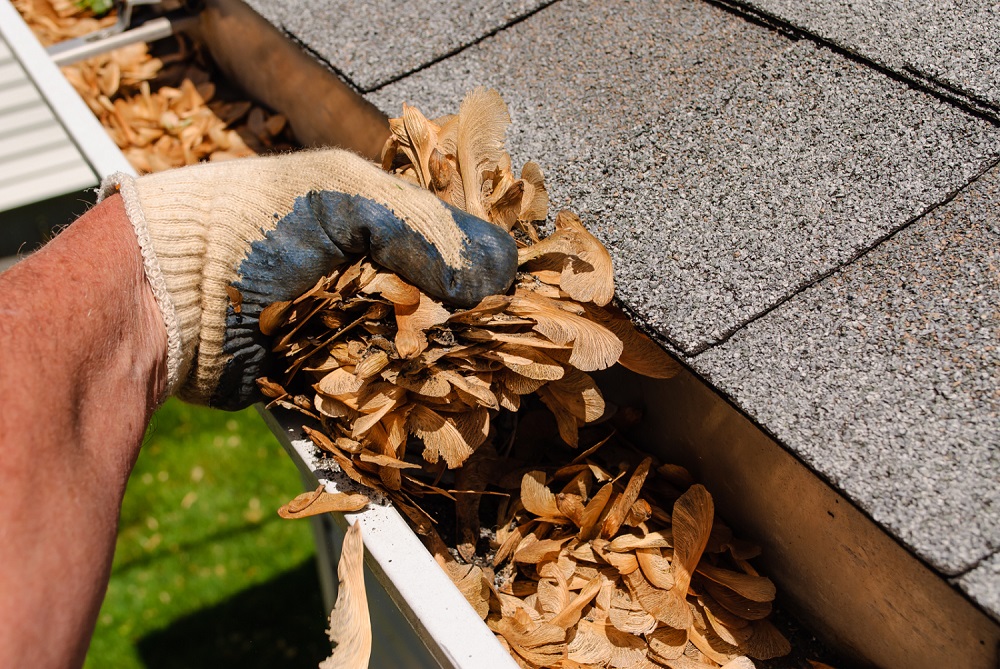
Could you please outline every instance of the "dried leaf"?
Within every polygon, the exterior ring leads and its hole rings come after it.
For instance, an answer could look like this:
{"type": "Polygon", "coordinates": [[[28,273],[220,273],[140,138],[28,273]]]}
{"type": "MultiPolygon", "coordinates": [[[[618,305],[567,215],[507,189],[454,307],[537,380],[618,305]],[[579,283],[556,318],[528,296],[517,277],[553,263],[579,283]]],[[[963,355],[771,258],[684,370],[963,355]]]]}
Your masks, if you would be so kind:
{"type": "Polygon", "coordinates": [[[327,493],[321,485],[316,491],[303,493],[297,496],[278,510],[278,516],[287,519],[302,518],[330,512],[349,512],[358,511],[363,508],[369,503],[369,499],[363,494],[327,493]]]}
{"type": "Polygon", "coordinates": [[[337,368],[325,375],[316,386],[316,390],[322,394],[335,399],[341,399],[345,396],[358,392],[362,387],[364,380],[357,377],[352,373],[343,368],[337,368]]]}
{"type": "Polygon", "coordinates": [[[306,435],[313,443],[319,449],[327,453],[336,453],[337,449],[332,441],[328,436],[321,432],[313,429],[307,426],[303,426],[303,430],[306,435]]]}
{"type": "Polygon", "coordinates": [[[708,658],[721,665],[726,663],[740,656],[741,652],[734,646],[726,642],[711,629],[700,616],[698,609],[695,622],[688,631],[691,643],[708,658]]]}
{"type": "Polygon", "coordinates": [[[386,299],[398,305],[409,306],[419,305],[420,299],[420,291],[395,274],[387,272],[380,272],[363,287],[362,292],[366,294],[380,294],[386,299]]]}
{"type": "MultiPolygon", "coordinates": [[[[539,578],[555,580],[561,583],[568,581],[573,578],[577,567],[576,562],[568,553],[568,551],[561,551],[555,560],[540,564],[538,568],[539,578]]],[[[567,588],[571,590],[576,590],[583,585],[576,588],[571,587],[567,584],[567,588]]]]}
{"type": "Polygon", "coordinates": [[[603,626],[603,631],[612,648],[609,666],[617,668],[629,668],[646,659],[647,644],[642,638],[619,630],[612,626],[603,626]]]}
{"type": "Polygon", "coordinates": [[[441,370],[437,374],[450,383],[455,390],[472,398],[472,403],[490,409],[499,409],[499,403],[490,388],[490,384],[474,374],[464,375],[452,370],[441,370]]]}
{"type": "Polygon", "coordinates": [[[234,313],[239,315],[242,311],[242,295],[238,289],[231,285],[227,285],[226,288],[227,295],[229,299],[234,313]]]}
{"type": "Polygon", "coordinates": [[[608,609],[608,619],[614,627],[623,632],[639,635],[651,633],[659,624],[656,618],[646,611],[638,601],[632,597],[629,591],[620,586],[616,586],[612,591],[610,605],[608,609]]]}
{"type": "MultiPolygon", "coordinates": [[[[690,657],[686,654],[682,654],[680,657],[673,659],[661,659],[657,657],[657,661],[670,669],[707,669],[717,667],[716,663],[706,660],[702,662],[701,658],[705,657],[698,652],[698,659],[690,657]]],[[[693,647],[689,645],[689,648],[693,647]]]]}
{"type": "Polygon", "coordinates": [[[389,358],[385,351],[377,350],[363,359],[356,367],[354,373],[357,378],[362,380],[366,380],[382,371],[390,363],[389,358]]]}
{"type": "Polygon", "coordinates": [[[612,646],[603,630],[604,624],[585,620],[580,621],[575,630],[570,632],[572,636],[567,648],[568,658],[573,661],[596,666],[605,666],[611,659],[612,646]]]}
{"type": "Polygon", "coordinates": [[[437,462],[439,457],[443,457],[449,468],[459,467],[471,454],[472,450],[454,425],[434,411],[420,404],[414,404],[407,421],[407,430],[424,441],[425,446],[424,453],[424,459],[432,463],[437,462]]]}
{"type": "Polygon", "coordinates": [[[770,602],[776,597],[776,590],[772,581],[765,577],[745,574],[720,568],[703,562],[697,569],[698,573],[715,582],[732,590],[744,598],[759,602],[770,602]]]}
{"type": "Polygon", "coordinates": [[[739,647],[742,652],[754,659],[767,660],[786,655],[792,650],[790,644],[777,628],[766,620],[756,620],[751,623],[752,632],[748,639],[739,647]]]}
{"type": "Polygon", "coordinates": [[[592,302],[600,306],[607,304],[614,295],[614,278],[611,257],[607,250],[585,227],[577,215],[568,211],[562,211],[556,216],[555,223],[556,230],[572,232],[578,240],[579,246],[576,256],[568,258],[562,269],[560,287],[574,299],[583,302],[592,302]]]}
{"type": "Polygon", "coordinates": [[[759,620],[765,618],[771,613],[772,607],[771,602],[758,602],[748,599],[725,587],[707,580],[702,582],[702,586],[711,597],[724,609],[735,615],[748,620],[759,620]]]}
{"type": "Polygon", "coordinates": [[[405,391],[393,385],[384,383],[371,383],[363,389],[356,399],[358,411],[363,414],[354,421],[351,434],[352,438],[359,439],[364,435],[386,415],[397,407],[405,397],[405,391]]]}
{"type": "Polygon", "coordinates": [[[675,660],[682,656],[688,640],[688,633],[686,629],[679,629],[663,626],[646,636],[649,646],[649,651],[654,660],[661,662],[665,660],[675,660]]]}
{"type": "Polygon", "coordinates": [[[623,534],[614,538],[609,545],[610,550],[618,552],[622,552],[633,551],[637,549],[650,548],[668,548],[672,546],[667,530],[650,532],[643,536],[637,536],[633,534],[623,534]]]}
{"type": "MultiPolygon", "coordinates": [[[[516,527],[502,540],[501,546],[497,550],[493,562],[494,566],[498,566],[502,564],[509,558],[524,539],[529,531],[538,524],[534,519],[516,527]]],[[[502,528],[498,535],[498,539],[501,539],[502,528]]]]}
{"type": "Polygon", "coordinates": [[[403,123],[406,135],[413,149],[420,185],[429,189],[430,177],[429,161],[436,142],[436,133],[432,130],[429,122],[419,110],[404,103],[403,108],[403,123]]]}
{"type": "Polygon", "coordinates": [[[752,632],[748,621],[733,615],[724,609],[707,595],[703,593],[699,598],[699,602],[702,606],[701,610],[708,625],[720,639],[731,646],[738,647],[745,642],[752,632]]]}
{"type": "Polygon", "coordinates": [[[554,563],[546,562],[538,571],[543,578],[539,580],[535,595],[534,608],[542,614],[544,620],[548,620],[566,607],[570,601],[570,595],[567,582],[561,571],[552,567],[554,563]],[[545,574],[540,573],[544,570],[545,574]]]}
{"type": "Polygon", "coordinates": [[[529,318],[535,321],[534,329],[555,343],[560,344],[572,344],[572,351],[568,362],[578,369],[584,371],[593,371],[609,367],[617,361],[623,350],[622,342],[613,333],[597,323],[565,309],[566,304],[519,290],[511,302],[509,309],[512,313],[529,318]]]}
{"type": "Polygon", "coordinates": [[[605,410],[605,402],[597,385],[589,375],[572,368],[567,368],[562,378],[547,384],[547,389],[552,396],[562,404],[571,415],[585,423],[593,422],[603,417],[605,410]]]}
{"type": "Polygon", "coordinates": [[[281,114],[273,114],[265,121],[265,127],[268,134],[273,137],[279,135],[285,127],[287,123],[286,117],[281,114]]]}
{"type": "Polygon", "coordinates": [[[514,553],[515,562],[530,564],[536,564],[555,559],[568,539],[539,539],[532,535],[528,535],[522,541],[514,553]]]}
{"type": "MultiPolygon", "coordinates": [[[[481,407],[473,409],[460,411],[450,415],[451,420],[469,447],[484,455],[495,453],[489,441],[491,433],[491,417],[494,413],[481,407]],[[484,449],[479,447],[485,445],[484,449]]],[[[492,472],[496,463],[492,458],[482,465],[492,472]]],[[[483,480],[482,486],[486,485],[487,481],[483,480]]],[[[469,486],[458,486],[467,489],[469,486]]]]}
{"type": "Polygon", "coordinates": [[[636,558],[645,578],[656,587],[665,590],[671,589],[675,584],[670,569],[670,561],[663,557],[658,548],[640,548],[635,551],[636,558]]]}
{"type": "Polygon", "coordinates": [[[543,352],[531,347],[506,344],[504,346],[484,353],[485,357],[495,359],[501,362],[506,368],[519,375],[530,379],[544,381],[554,381],[564,377],[564,366],[543,352]]]}
{"type": "Polygon", "coordinates": [[[521,179],[524,183],[524,196],[522,200],[522,206],[517,218],[521,221],[543,221],[547,218],[549,199],[541,169],[535,162],[528,161],[522,166],[521,179]]]}
{"type": "Polygon", "coordinates": [[[657,472],[671,485],[682,491],[694,485],[695,481],[687,469],[678,465],[668,464],[664,464],[657,467],[657,472]]]}
{"type": "Polygon", "coordinates": [[[644,523],[652,517],[652,508],[650,504],[644,500],[640,498],[630,507],[623,524],[632,527],[638,527],[644,523]]]}
{"type": "Polygon", "coordinates": [[[517,395],[523,395],[530,394],[535,392],[547,382],[544,380],[531,379],[511,371],[502,370],[496,373],[494,378],[513,393],[517,395]]]}
{"type": "Polygon", "coordinates": [[[586,541],[592,539],[596,536],[608,502],[610,500],[613,490],[613,484],[607,483],[592,497],[585,507],[581,517],[580,531],[578,535],[581,540],[586,541]]]}
{"type": "Polygon", "coordinates": [[[560,661],[566,654],[566,631],[543,622],[538,624],[532,620],[527,609],[518,608],[514,615],[496,620],[486,619],[492,630],[501,635],[516,654],[531,664],[541,667],[550,666],[560,661]]]}
{"type": "MultiPolygon", "coordinates": [[[[722,666],[721,669],[756,669],[755,665],[748,657],[741,656],[731,660],[722,666]]],[[[809,662],[814,665],[814,669],[832,669],[825,665],[809,662]]]]}
{"type": "Polygon", "coordinates": [[[320,669],[364,669],[368,667],[372,642],[372,633],[364,582],[364,547],[359,523],[355,522],[348,530],[343,542],[338,570],[339,584],[336,603],[330,617],[329,639],[336,645],[331,656],[319,664],[320,669]]]}
{"type": "Polygon", "coordinates": [[[354,420],[358,415],[357,411],[349,407],[341,401],[318,393],[314,398],[313,403],[315,408],[323,415],[332,418],[343,418],[349,421],[354,420]]]}
{"type": "Polygon", "coordinates": [[[416,357],[427,348],[426,330],[431,327],[446,322],[451,314],[439,303],[421,292],[418,305],[395,304],[396,321],[398,330],[395,339],[396,348],[400,357],[404,359],[411,359],[416,357]]]}
{"type": "Polygon", "coordinates": [[[620,575],[627,575],[639,569],[638,561],[633,553],[616,553],[605,550],[605,546],[601,544],[597,539],[593,543],[595,552],[606,562],[614,567],[620,575]]]}
{"type": "Polygon", "coordinates": [[[538,396],[555,417],[560,438],[568,445],[574,448],[578,447],[579,437],[578,431],[580,422],[546,386],[542,386],[537,390],[538,396]]]}
{"type": "Polygon", "coordinates": [[[414,463],[410,463],[391,456],[379,453],[373,453],[369,451],[361,451],[359,458],[361,462],[366,462],[376,464],[381,467],[396,469],[420,469],[420,465],[414,463]]]}
{"type": "Polygon", "coordinates": [[[527,511],[543,518],[563,518],[562,513],[559,511],[555,496],[545,484],[545,474],[541,471],[532,471],[524,474],[521,485],[521,501],[527,511]]]}
{"type": "Polygon", "coordinates": [[[461,180],[457,173],[457,163],[436,148],[431,153],[428,163],[428,168],[430,172],[430,189],[444,201],[458,207],[460,202],[464,204],[464,197],[461,186],[461,180]]]}
{"type": "Polygon", "coordinates": [[[672,568],[675,584],[674,588],[682,598],[686,596],[691,578],[706,546],[712,529],[714,513],[714,506],[711,496],[703,486],[697,484],[688,489],[674,504],[672,516],[672,531],[673,551],[672,568]]]}
{"type": "Polygon", "coordinates": [[[623,350],[617,362],[627,369],[650,378],[670,378],[676,375],[680,369],[679,363],[650,338],[639,331],[633,323],[621,312],[610,307],[601,308],[590,305],[585,305],[589,315],[614,334],[623,344],[623,350]]]}
{"type": "Polygon", "coordinates": [[[453,560],[448,560],[443,567],[445,571],[461,593],[481,618],[485,619],[489,612],[489,600],[490,590],[481,568],[474,565],[463,565],[453,560]]]}
{"type": "Polygon", "coordinates": [[[565,493],[559,493],[556,497],[556,503],[561,515],[568,519],[579,527],[581,522],[584,505],[583,499],[580,495],[565,493]]]}
{"type": "Polygon", "coordinates": [[[479,218],[487,220],[487,213],[482,198],[482,185],[485,172],[501,162],[504,151],[504,139],[510,120],[506,105],[497,91],[479,87],[468,94],[462,102],[459,110],[456,146],[465,198],[465,211],[479,218]]]}
{"type": "Polygon", "coordinates": [[[493,317],[503,312],[511,303],[512,297],[503,295],[493,295],[485,297],[476,307],[462,311],[458,311],[450,316],[449,322],[472,324],[488,321],[493,317]]]}
{"type": "Polygon", "coordinates": [[[601,586],[601,577],[596,577],[590,580],[573,599],[564,606],[561,611],[549,621],[549,624],[565,629],[575,626],[579,622],[583,609],[592,601],[599,591],[601,586]]]}
{"type": "Polygon", "coordinates": [[[451,392],[451,385],[439,372],[437,368],[431,367],[426,370],[427,374],[410,376],[400,374],[391,378],[391,382],[409,391],[426,397],[437,398],[447,397],[451,392]]]}
{"type": "Polygon", "coordinates": [[[602,536],[609,539],[617,533],[629,510],[638,498],[652,462],[652,458],[646,457],[634,470],[623,494],[616,499],[604,520],[601,531],[602,536]]]}
{"type": "Polygon", "coordinates": [[[258,386],[265,397],[272,398],[284,397],[287,393],[281,385],[265,377],[261,377],[256,380],[258,386]]]}
{"type": "Polygon", "coordinates": [[[641,570],[636,570],[624,576],[625,580],[634,599],[637,599],[644,609],[662,623],[676,629],[688,629],[692,623],[692,616],[686,600],[678,593],[676,587],[670,590],[662,590],[655,587],[646,579],[641,570]]]}

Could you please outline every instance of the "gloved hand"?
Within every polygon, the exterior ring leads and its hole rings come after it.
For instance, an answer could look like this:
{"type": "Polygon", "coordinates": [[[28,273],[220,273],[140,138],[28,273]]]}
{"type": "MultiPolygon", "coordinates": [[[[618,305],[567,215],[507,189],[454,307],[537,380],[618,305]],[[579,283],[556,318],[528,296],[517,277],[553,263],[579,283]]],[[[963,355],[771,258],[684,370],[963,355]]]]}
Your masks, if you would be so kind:
{"type": "Polygon", "coordinates": [[[375,262],[395,272],[433,296],[453,305],[471,307],[486,295],[505,292],[514,280],[517,263],[516,245],[505,230],[445,204],[429,192],[403,182],[356,155],[340,150],[325,150],[197,165],[135,178],[118,172],[101,183],[100,199],[120,192],[143,253],[146,272],[168,332],[168,392],[188,401],[228,409],[241,408],[259,399],[255,378],[266,373],[271,344],[258,328],[260,310],[275,301],[295,299],[352,254],[369,253],[375,262]],[[243,299],[238,313],[232,306],[226,287],[235,287],[243,299]]]}

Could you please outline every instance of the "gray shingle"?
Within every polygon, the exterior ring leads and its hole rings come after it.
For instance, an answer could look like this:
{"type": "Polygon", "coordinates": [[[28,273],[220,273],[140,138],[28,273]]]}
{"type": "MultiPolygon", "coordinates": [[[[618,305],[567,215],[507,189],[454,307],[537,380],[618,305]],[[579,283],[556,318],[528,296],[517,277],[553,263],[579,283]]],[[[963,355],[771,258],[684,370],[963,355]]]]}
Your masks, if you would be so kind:
{"type": "Polygon", "coordinates": [[[972,597],[988,612],[995,618],[1000,620],[1000,552],[994,554],[967,573],[955,580],[959,587],[972,597]]]}
{"type": "Polygon", "coordinates": [[[247,0],[247,4],[277,27],[282,28],[362,90],[370,90],[451,53],[526,15],[553,0],[473,0],[461,2],[445,2],[441,0],[421,0],[414,2],[399,2],[392,0],[372,0],[361,4],[344,0],[247,0]]]}
{"type": "Polygon", "coordinates": [[[858,261],[802,293],[735,335],[729,342],[694,358],[693,366],[802,458],[933,566],[948,575],[958,575],[1000,547],[1000,311],[1000,168],[995,168],[950,203],[901,232],[858,261]]]}
{"type": "Polygon", "coordinates": [[[498,88],[510,105],[514,119],[511,142],[516,163],[535,158],[548,174],[555,206],[575,208],[612,252],[618,271],[619,295],[647,325],[690,354],[711,345],[796,290],[832,270],[966,183],[1000,152],[1000,134],[994,126],[806,40],[795,42],[703,2],[613,2],[563,0],[498,35],[368,97],[395,116],[405,100],[432,114],[454,111],[463,93],[480,83],[498,88]]]}
{"type": "Polygon", "coordinates": [[[918,0],[887,2],[880,0],[809,0],[721,0],[729,4],[750,8],[823,38],[905,76],[966,96],[973,102],[977,101],[994,117],[1000,116],[1000,6],[993,0],[918,0]]]}

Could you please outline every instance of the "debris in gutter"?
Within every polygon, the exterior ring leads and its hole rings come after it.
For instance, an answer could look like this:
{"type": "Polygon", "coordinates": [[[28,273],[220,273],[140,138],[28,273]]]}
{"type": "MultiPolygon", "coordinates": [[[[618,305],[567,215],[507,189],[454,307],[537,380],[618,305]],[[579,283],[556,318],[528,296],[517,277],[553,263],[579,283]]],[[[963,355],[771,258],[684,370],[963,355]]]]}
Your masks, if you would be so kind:
{"type": "MultiPolygon", "coordinates": [[[[295,146],[285,118],[243,98],[242,94],[214,83],[212,70],[196,45],[182,35],[167,43],[157,43],[155,57],[149,45],[138,43],[61,68],[63,73],[102,124],[136,170],[143,173],[159,171],[207,160],[218,161],[265,153],[291,150],[295,146]]],[[[83,4],[68,0],[14,0],[14,4],[43,46],[92,33],[115,23],[113,13],[98,17],[83,4]]]]}
{"type": "Polygon", "coordinates": [[[330,657],[320,663],[319,669],[367,669],[372,647],[372,633],[364,580],[364,548],[360,524],[356,522],[347,530],[342,546],[338,569],[339,584],[336,603],[331,613],[328,635],[335,647],[330,657]]]}
{"type": "Polygon", "coordinates": [[[559,212],[551,235],[543,236],[539,225],[547,219],[548,199],[540,167],[527,162],[517,178],[503,142],[510,116],[498,93],[477,88],[463,100],[458,114],[431,121],[406,104],[383,153],[383,168],[509,231],[519,246],[519,274],[510,294],[491,296],[472,309],[452,310],[362,256],[329,275],[296,300],[269,305],[260,316],[261,331],[274,337],[274,351],[284,362],[284,375],[257,380],[271,404],[300,412],[310,423],[303,429],[319,450],[354,481],[384,493],[409,518],[444,571],[522,667],[745,667],[789,652],[789,641],[767,620],[776,588],[747,562],[760,550],[738,539],[715,517],[711,494],[680,467],[661,464],[630,446],[614,427],[635,417],[606,403],[590,373],[619,363],[637,373],[664,378],[676,373],[678,365],[611,304],[614,288],[610,254],[574,214],[559,212]],[[451,516],[435,507],[442,498],[454,504],[451,516]],[[569,452],[560,463],[545,460],[569,452]]]}
{"type": "Polygon", "coordinates": [[[369,502],[368,497],[362,494],[334,493],[326,492],[321,484],[315,491],[303,493],[299,495],[278,510],[278,516],[287,519],[302,518],[332,512],[354,512],[363,509],[369,502]]]}

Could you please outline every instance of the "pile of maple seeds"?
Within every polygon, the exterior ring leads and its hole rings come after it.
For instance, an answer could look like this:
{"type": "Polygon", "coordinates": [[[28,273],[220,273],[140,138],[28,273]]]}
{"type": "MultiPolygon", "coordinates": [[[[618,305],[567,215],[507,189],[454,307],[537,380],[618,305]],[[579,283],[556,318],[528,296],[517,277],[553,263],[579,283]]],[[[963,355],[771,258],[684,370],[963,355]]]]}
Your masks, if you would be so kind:
{"type": "MultiPolygon", "coordinates": [[[[613,413],[589,373],[618,363],[640,374],[665,378],[677,372],[676,363],[611,305],[613,279],[610,254],[571,212],[558,213],[553,234],[540,239],[538,224],[547,218],[548,201],[540,168],[528,162],[516,179],[503,143],[510,115],[497,92],[477,89],[464,98],[458,114],[431,121],[406,104],[383,154],[383,168],[435,193],[443,200],[507,229],[519,244],[519,273],[512,292],[487,298],[474,308],[454,311],[364,257],[333,273],[294,301],[271,304],[260,314],[261,331],[275,337],[275,352],[287,362],[284,376],[257,380],[271,404],[300,412],[313,421],[303,429],[318,449],[354,481],[383,493],[411,520],[442,567],[522,667],[753,667],[750,658],[768,659],[789,653],[789,643],[768,620],[775,586],[747,563],[758,549],[736,539],[715,517],[711,495],[682,469],[624,450],[613,430],[566,464],[543,468],[508,456],[516,435],[500,416],[537,416],[541,407],[555,419],[551,439],[579,449],[582,429],[609,423],[613,413]],[[456,541],[448,547],[422,503],[430,495],[455,501],[456,541]],[[504,494],[489,549],[478,552],[481,498],[504,494]]],[[[319,492],[301,495],[280,511],[286,517],[363,508],[366,496],[319,492]]]]}
{"type": "MultiPolygon", "coordinates": [[[[208,65],[199,65],[199,53],[186,37],[177,37],[172,52],[155,58],[145,43],[134,44],[61,68],[64,74],[138,172],[154,172],[208,160],[217,161],[294,148],[284,117],[243,99],[235,92],[217,90],[208,65]]],[[[112,26],[116,20],[113,13],[98,17],[74,0],[14,0],[14,4],[44,47],[112,26]]]]}

